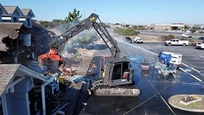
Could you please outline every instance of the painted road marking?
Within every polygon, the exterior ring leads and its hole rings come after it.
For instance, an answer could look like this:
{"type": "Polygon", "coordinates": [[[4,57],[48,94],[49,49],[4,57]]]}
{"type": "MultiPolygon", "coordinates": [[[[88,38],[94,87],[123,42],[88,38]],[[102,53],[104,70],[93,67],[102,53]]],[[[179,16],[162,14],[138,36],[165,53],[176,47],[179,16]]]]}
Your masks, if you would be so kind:
{"type": "Polygon", "coordinates": [[[182,72],[186,73],[188,72],[180,67],[179,70],[184,71],[182,72]]]}
{"type": "Polygon", "coordinates": [[[200,71],[192,67],[191,68],[191,69],[199,73],[200,73],[200,71]]]}
{"type": "Polygon", "coordinates": [[[181,68],[179,68],[180,70],[184,72],[189,74],[190,76],[194,78],[200,82],[202,81],[202,80],[190,73],[189,73],[185,70],[181,68]]]}
{"type": "Polygon", "coordinates": [[[189,67],[187,64],[183,63],[181,64],[184,65],[184,66],[189,67]]]}
{"type": "Polygon", "coordinates": [[[200,82],[202,81],[202,80],[193,75],[194,74],[188,73],[190,75],[194,78],[200,82]]]}
{"type": "Polygon", "coordinates": [[[204,76],[204,74],[203,74],[198,70],[192,67],[191,67],[188,65],[184,63],[181,64],[183,65],[190,68],[191,69],[195,71],[201,75],[204,76]]]}

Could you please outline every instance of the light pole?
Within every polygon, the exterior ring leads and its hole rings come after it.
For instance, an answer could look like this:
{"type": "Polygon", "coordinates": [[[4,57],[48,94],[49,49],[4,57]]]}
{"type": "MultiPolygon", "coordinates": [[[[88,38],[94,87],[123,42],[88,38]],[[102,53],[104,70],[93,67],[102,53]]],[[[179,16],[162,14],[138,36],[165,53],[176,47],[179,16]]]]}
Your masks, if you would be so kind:
{"type": "MultiPolygon", "coordinates": [[[[84,10],[84,21],[86,18],[86,12],[87,12],[91,10],[86,11],[88,10],[84,10]]],[[[95,11],[95,9],[90,9],[93,11],[95,11]]]]}

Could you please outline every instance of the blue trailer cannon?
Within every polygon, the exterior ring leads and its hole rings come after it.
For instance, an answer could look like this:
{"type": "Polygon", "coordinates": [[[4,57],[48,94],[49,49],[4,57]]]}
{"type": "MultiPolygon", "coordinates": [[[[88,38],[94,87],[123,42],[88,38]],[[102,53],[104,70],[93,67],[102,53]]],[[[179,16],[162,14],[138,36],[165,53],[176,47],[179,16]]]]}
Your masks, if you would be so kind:
{"type": "Polygon", "coordinates": [[[158,60],[155,64],[155,68],[158,69],[158,73],[163,75],[166,76],[170,74],[175,74],[177,69],[181,66],[182,62],[181,63],[182,59],[182,54],[179,54],[171,52],[159,52],[158,56],[158,60]]]}

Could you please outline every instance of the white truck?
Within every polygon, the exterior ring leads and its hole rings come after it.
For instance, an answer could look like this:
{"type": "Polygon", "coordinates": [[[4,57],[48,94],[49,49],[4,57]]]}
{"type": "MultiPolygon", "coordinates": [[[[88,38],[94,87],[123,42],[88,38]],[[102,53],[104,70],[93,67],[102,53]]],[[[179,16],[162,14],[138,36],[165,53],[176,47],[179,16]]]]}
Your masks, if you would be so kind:
{"type": "Polygon", "coordinates": [[[204,41],[202,42],[197,42],[195,48],[198,49],[204,49],[204,41]]]}
{"type": "Polygon", "coordinates": [[[177,45],[188,46],[189,45],[189,41],[187,40],[173,39],[165,41],[165,45],[169,46],[173,45],[177,45]]]}
{"type": "Polygon", "coordinates": [[[135,37],[133,40],[134,43],[143,43],[143,39],[139,37],[135,37]]]}

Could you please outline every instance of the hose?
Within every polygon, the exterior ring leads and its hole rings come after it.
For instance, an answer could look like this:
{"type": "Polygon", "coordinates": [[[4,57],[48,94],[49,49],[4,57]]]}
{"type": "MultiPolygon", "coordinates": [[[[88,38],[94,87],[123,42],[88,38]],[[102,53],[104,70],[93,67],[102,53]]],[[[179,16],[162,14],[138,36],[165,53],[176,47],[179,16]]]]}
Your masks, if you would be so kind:
{"type": "Polygon", "coordinates": [[[183,82],[176,78],[175,74],[172,74],[174,78],[177,82],[182,84],[189,85],[200,86],[204,87],[204,82],[203,81],[201,82],[195,82],[191,83],[183,82]]]}

